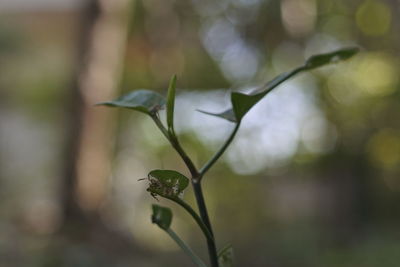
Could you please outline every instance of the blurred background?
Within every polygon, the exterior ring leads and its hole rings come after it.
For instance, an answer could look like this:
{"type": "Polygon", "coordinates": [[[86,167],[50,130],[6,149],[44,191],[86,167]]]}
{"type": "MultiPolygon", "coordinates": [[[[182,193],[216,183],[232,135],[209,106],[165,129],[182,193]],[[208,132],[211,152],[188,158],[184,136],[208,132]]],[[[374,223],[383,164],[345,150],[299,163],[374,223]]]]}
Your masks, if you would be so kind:
{"type": "MultiPolygon", "coordinates": [[[[174,74],[178,75],[176,126],[181,143],[199,167],[217,150],[234,125],[229,122],[199,113],[196,109],[218,112],[229,106],[229,90],[247,91],[300,64],[310,55],[352,45],[361,46],[362,52],[348,61],[300,75],[279,87],[258,104],[245,118],[233,144],[204,180],[204,190],[219,248],[229,243],[234,247],[237,266],[297,267],[338,266],[350,267],[400,266],[400,212],[400,72],[400,0],[197,0],[186,1],[170,0],[0,0],[0,267],[41,266],[191,266],[191,262],[164,232],[150,222],[151,204],[157,202],[145,191],[147,183],[137,181],[155,168],[175,169],[187,174],[186,168],[147,116],[135,112],[92,106],[98,102],[108,100],[134,89],[147,88],[165,94],[169,79],[174,74]]],[[[189,216],[165,200],[159,202],[174,209],[173,229],[207,261],[205,241],[189,216]]],[[[195,204],[190,188],[184,198],[195,204]]]]}

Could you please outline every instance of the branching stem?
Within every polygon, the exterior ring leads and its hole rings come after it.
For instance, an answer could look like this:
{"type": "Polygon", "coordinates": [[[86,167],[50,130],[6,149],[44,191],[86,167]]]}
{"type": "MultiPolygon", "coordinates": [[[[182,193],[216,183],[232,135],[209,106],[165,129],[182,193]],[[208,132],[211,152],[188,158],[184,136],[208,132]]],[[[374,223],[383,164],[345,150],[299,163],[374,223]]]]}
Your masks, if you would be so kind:
{"type": "Polygon", "coordinates": [[[206,225],[205,225],[203,221],[199,216],[192,208],[192,207],[181,199],[176,197],[177,198],[171,198],[169,199],[175,202],[185,209],[194,219],[203,232],[207,240],[214,240],[213,236],[206,225]]]}
{"type": "Polygon", "coordinates": [[[204,175],[215,163],[222,155],[230,144],[235,136],[240,126],[240,122],[237,122],[232,132],[228,138],[222,146],[207,163],[201,168],[200,173],[200,181],[204,175]]]}
{"type": "MultiPolygon", "coordinates": [[[[200,213],[201,223],[197,220],[198,216],[189,205],[184,202],[178,203],[188,211],[193,217],[202,229],[206,237],[208,250],[210,259],[211,267],[219,267],[218,258],[216,245],[204,198],[200,182],[201,177],[202,177],[193,163],[181,146],[176,136],[172,131],[168,131],[164,126],[159,118],[157,113],[155,113],[151,116],[154,121],[163,134],[169,141],[173,147],[178,153],[186,165],[190,172],[192,177],[191,181],[193,188],[197,204],[200,213]],[[207,231],[203,230],[202,225],[206,225],[207,231]],[[190,209],[186,208],[190,207],[190,209]]],[[[221,154],[224,152],[222,150],[221,154]]]]}

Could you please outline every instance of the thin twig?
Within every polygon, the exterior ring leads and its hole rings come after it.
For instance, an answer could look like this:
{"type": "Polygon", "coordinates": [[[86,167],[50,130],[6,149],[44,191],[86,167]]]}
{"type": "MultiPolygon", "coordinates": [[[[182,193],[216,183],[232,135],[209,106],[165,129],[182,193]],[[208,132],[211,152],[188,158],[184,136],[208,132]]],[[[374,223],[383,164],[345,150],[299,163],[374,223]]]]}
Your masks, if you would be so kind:
{"type": "Polygon", "coordinates": [[[222,155],[230,144],[235,136],[240,126],[240,122],[237,122],[232,132],[228,138],[222,146],[214,155],[200,170],[200,181],[204,175],[215,163],[222,155]]]}
{"type": "Polygon", "coordinates": [[[187,253],[195,264],[200,267],[207,267],[205,263],[197,256],[183,240],[179,238],[179,236],[170,228],[169,228],[165,230],[170,236],[178,245],[183,251],[187,253]]]}

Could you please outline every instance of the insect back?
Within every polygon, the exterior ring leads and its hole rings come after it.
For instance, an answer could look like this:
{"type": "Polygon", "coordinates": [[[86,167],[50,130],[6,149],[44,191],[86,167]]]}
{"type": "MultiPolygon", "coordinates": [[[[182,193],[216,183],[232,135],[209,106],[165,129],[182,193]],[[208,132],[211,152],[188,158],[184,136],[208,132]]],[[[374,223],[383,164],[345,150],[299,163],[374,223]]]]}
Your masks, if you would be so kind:
{"type": "Polygon", "coordinates": [[[184,189],[188,186],[189,180],[187,177],[176,171],[170,170],[158,170],[160,169],[151,171],[148,175],[149,186],[146,190],[154,197],[159,196],[171,199],[182,198],[184,189]]]}

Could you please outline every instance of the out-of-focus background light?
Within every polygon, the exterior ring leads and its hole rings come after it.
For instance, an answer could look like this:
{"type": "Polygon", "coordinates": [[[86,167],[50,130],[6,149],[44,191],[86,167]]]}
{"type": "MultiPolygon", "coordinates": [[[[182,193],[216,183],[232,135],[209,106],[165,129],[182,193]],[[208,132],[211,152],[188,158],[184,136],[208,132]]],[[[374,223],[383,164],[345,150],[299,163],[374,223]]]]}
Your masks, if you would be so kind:
{"type": "MultiPolygon", "coordinates": [[[[0,0],[0,266],[190,266],[189,260],[166,235],[150,222],[150,204],[156,201],[146,192],[146,181],[140,181],[151,169],[166,168],[189,174],[184,165],[151,120],[142,114],[93,106],[96,102],[108,100],[134,89],[147,88],[165,94],[170,76],[177,74],[176,130],[183,145],[197,166],[202,165],[223,142],[233,126],[230,122],[198,112],[202,110],[218,112],[229,106],[230,91],[248,92],[280,74],[302,64],[309,56],[356,44],[362,52],[351,60],[303,74],[278,87],[246,115],[236,139],[204,181],[204,188],[219,247],[230,242],[235,249],[237,266],[268,266],[397,267],[399,260],[398,206],[400,199],[400,133],[399,26],[400,2],[389,0],[281,0],[208,0],[204,1],[152,0],[0,0]]],[[[173,207],[174,215],[173,227],[203,258],[207,257],[202,236],[190,218],[178,207],[173,207]]],[[[193,205],[194,199],[190,188],[184,196],[193,205]]],[[[161,199],[161,205],[171,205],[161,199]]]]}

